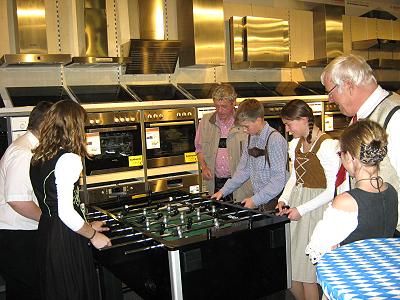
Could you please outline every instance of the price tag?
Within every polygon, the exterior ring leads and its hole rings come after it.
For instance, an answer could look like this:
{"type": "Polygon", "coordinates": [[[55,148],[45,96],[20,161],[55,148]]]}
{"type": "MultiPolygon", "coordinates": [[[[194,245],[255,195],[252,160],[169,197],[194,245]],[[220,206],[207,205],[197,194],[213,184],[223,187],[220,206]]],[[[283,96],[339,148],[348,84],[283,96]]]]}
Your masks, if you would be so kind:
{"type": "Polygon", "coordinates": [[[333,125],[334,120],[332,115],[325,115],[325,131],[333,131],[334,129],[334,125],[333,127],[334,123],[333,125]]]}
{"type": "Polygon", "coordinates": [[[158,126],[153,128],[146,128],[146,148],[149,149],[159,149],[160,147],[160,134],[158,126]]]}
{"type": "Polygon", "coordinates": [[[197,156],[195,152],[186,152],[188,153],[184,153],[184,157],[185,163],[191,163],[199,161],[197,160],[197,156]]]}
{"type": "Polygon", "coordinates": [[[87,150],[90,155],[97,155],[101,154],[100,136],[99,132],[96,132],[92,133],[86,133],[87,150]]]}
{"type": "Polygon", "coordinates": [[[129,156],[129,167],[142,166],[143,166],[143,156],[141,155],[137,155],[135,156],[129,156]]]}

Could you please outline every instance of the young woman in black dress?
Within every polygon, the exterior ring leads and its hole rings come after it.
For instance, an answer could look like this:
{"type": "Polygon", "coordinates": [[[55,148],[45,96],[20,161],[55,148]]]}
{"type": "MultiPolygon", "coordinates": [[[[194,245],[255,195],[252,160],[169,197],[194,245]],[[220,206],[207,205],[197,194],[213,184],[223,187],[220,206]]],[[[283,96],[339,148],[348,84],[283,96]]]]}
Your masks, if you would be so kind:
{"type": "Polygon", "coordinates": [[[86,117],[86,112],[80,105],[72,101],[67,100],[55,103],[47,113],[41,127],[39,139],[39,145],[33,152],[30,173],[32,185],[42,211],[42,215],[38,225],[39,237],[39,272],[41,288],[41,299],[98,299],[98,290],[95,270],[90,245],[99,248],[111,245],[110,239],[100,232],[106,230],[101,222],[87,223],[80,205],[78,181],[82,168],[82,157],[87,156],[84,126],[86,117]]]}
{"type": "Polygon", "coordinates": [[[324,213],[324,217],[316,226],[306,251],[313,263],[317,263],[325,253],[337,247],[359,240],[374,238],[388,238],[393,237],[396,228],[398,217],[398,198],[397,191],[379,175],[379,164],[387,155],[388,134],[378,123],[365,119],[353,124],[344,130],[340,139],[340,155],[343,165],[353,179],[352,189],[335,197],[332,203],[324,213]]]}

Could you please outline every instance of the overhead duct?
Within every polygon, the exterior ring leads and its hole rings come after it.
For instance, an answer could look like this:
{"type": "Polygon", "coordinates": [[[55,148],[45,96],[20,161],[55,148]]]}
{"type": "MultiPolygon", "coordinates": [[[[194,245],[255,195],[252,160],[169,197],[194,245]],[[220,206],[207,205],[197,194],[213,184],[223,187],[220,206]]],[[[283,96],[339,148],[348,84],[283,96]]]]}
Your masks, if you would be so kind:
{"type": "Polygon", "coordinates": [[[342,17],[345,13],[345,10],[343,6],[328,5],[324,4],[316,7],[313,11],[313,23],[314,45],[314,59],[307,61],[307,67],[323,67],[325,66],[336,57],[343,54],[343,24],[342,17]]]}
{"type": "Polygon", "coordinates": [[[106,0],[78,0],[76,3],[76,10],[78,22],[78,26],[79,56],[72,58],[72,63],[68,65],[69,68],[74,67],[79,67],[83,66],[88,67],[102,67],[123,64],[123,57],[110,57],[108,49],[108,40],[106,6],[106,0]]]}
{"type": "MultiPolygon", "coordinates": [[[[181,48],[181,42],[176,40],[171,40],[165,39],[166,34],[165,21],[164,0],[138,0],[138,7],[130,7],[130,25],[137,24],[136,20],[139,19],[139,38],[133,38],[128,42],[122,45],[121,49],[126,62],[126,74],[149,74],[174,73],[181,48]]],[[[134,35],[131,29],[131,36],[134,35]]]]}
{"type": "Polygon", "coordinates": [[[238,69],[248,69],[281,68],[300,67],[302,63],[292,62],[289,61],[289,25],[287,20],[277,19],[273,18],[255,17],[248,16],[244,17],[238,17],[234,16],[229,19],[230,25],[230,37],[231,45],[230,49],[231,59],[231,67],[233,70],[238,69]]]}
{"type": "Polygon", "coordinates": [[[209,67],[225,65],[225,50],[224,27],[224,23],[223,0],[177,0],[178,37],[182,42],[182,49],[179,60],[180,67],[209,67]]]}
{"type": "Polygon", "coordinates": [[[70,62],[71,58],[70,54],[48,54],[47,39],[47,29],[45,9],[45,0],[32,0],[28,1],[18,0],[8,2],[12,7],[14,25],[16,54],[4,54],[0,62],[3,67],[10,66],[45,65],[64,64],[70,62]]]}

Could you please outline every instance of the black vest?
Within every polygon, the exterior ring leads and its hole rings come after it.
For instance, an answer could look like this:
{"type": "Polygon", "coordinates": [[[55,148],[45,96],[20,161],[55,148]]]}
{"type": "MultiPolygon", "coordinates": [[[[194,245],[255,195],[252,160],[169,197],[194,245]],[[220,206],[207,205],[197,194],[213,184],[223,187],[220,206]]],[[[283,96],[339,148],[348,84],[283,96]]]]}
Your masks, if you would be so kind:
{"type": "Polygon", "coordinates": [[[398,200],[397,191],[389,184],[388,188],[384,192],[378,193],[370,193],[357,188],[347,192],[356,200],[358,207],[358,227],[340,244],[343,245],[359,240],[374,238],[392,238],[397,225],[398,215],[398,200]]]}
{"type": "MultiPolygon", "coordinates": [[[[31,164],[30,169],[30,177],[34,192],[38,200],[39,206],[41,210],[43,215],[51,217],[58,216],[58,205],[57,192],[54,173],[56,164],[58,160],[63,154],[68,153],[64,150],[60,150],[53,158],[43,163],[39,163],[35,165],[31,164]]],[[[78,180],[75,184],[74,193],[74,207],[77,212],[83,217],[82,210],[81,212],[80,205],[78,184],[78,180]]]]}

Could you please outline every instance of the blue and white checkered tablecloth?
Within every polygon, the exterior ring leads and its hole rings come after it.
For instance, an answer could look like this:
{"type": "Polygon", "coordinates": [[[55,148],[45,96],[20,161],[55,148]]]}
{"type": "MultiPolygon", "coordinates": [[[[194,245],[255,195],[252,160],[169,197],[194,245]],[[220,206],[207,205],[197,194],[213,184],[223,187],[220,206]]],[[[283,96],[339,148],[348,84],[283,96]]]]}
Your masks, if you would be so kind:
{"type": "Polygon", "coordinates": [[[371,239],[358,241],[338,248],[324,255],[317,265],[317,279],[323,290],[325,295],[330,299],[340,299],[344,300],[353,299],[400,299],[400,239],[391,238],[393,239],[371,239]]]}

